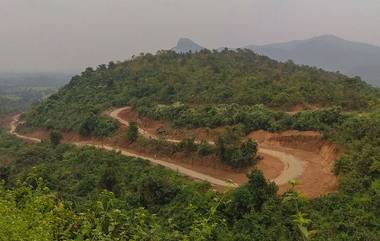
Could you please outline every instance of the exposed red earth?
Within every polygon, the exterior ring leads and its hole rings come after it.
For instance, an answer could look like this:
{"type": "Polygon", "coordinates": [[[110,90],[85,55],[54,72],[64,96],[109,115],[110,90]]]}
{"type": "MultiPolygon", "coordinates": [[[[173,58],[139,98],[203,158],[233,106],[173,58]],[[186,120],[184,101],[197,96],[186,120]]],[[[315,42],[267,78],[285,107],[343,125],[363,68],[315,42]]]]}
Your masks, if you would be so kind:
{"type": "MultiPolygon", "coordinates": [[[[263,131],[256,131],[247,136],[256,140],[259,145],[259,154],[264,158],[255,166],[261,170],[267,178],[277,183],[280,194],[289,189],[288,180],[298,179],[299,184],[296,189],[302,192],[305,196],[316,197],[336,190],[337,180],[331,170],[338,153],[336,146],[321,139],[321,135],[317,132],[310,132],[288,131],[280,133],[271,133],[263,131]]],[[[74,133],[64,133],[64,142],[68,142],[78,145],[90,145],[109,150],[118,150],[124,155],[142,158],[147,160],[154,164],[162,165],[192,178],[210,182],[219,190],[234,187],[243,184],[248,180],[246,175],[253,167],[240,171],[235,171],[222,165],[214,160],[187,160],[181,156],[168,157],[149,153],[140,148],[126,145],[119,138],[101,140],[94,138],[82,138],[74,133]]],[[[122,126],[120,132],[124,130],[130,121],[137,121],[139,126],[139,133],[145,137],[154,139],[161,138],[167,141],[178,143],[181,139],[193,137],[197,140],[207,140],[213,145],[213,138],[222,133],[223,128],[209,130],[200,128],[194,130],[176,129],[171,127],[168,123],[156,121],[145,118],[139,118],[138,114],[128,107],[124,107],[104,113],[119,121],[122,126]]],[[[22,139],[35,142],[48,138],[49,131],[41,130],[22,136],[15,131],[18,124],[18,116],[14,116],[11,125],[11,133],[22,139]]]]}

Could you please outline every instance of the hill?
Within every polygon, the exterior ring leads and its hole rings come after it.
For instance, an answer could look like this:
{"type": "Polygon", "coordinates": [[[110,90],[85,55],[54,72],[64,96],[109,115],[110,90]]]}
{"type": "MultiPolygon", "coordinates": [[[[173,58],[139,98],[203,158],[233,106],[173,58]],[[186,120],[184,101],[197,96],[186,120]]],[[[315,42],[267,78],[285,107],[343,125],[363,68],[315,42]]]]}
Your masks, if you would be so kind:
{"type": "Polygon", "coordinates": [[[258,53],[280,61],[285,61],[289,59],[293,60],[294,63],[319,67],[331,71],[339,71],[345,74],[353,76],[359,76],[373,85],[380,86],[380,47],[363,43],[348,41],[332,35],[325,35],[305,40],[299,40],[282,43],[271,44],[259,46],[255,45],[246,46],[250,49],[258,53]]]}
{"type": "Polygon", "coordinates": [[[133,105],[143,111],[145,107],[150,107],[162,104],[173,104],[177,102],[194,106],[229,104],[252,105],[261,104],[273,108],[279,108],[284,110],[297,106],[313,106],[324,107],[339,106],[347,110],[365,109],[378,100],[379,91],[371,87],[364,82],[358,79],[309,67],[296,65],[291,62],[280,63],[263,56],[257,55],[250,50],[226,51],[219,52],[203,50],[194,54],[178,54],[172,51],[161,51],[156,55],[148,54],[142,55],[131,60],[116,64],[102,65],[95,70],[89,68],[80,75],[73,77],[69,84],[32,110],[27,116],[28,124],[33,127],[53,127],[68,130],[78,130],[81,124],[92,115],[97,114],[113,106],[133,105]]]}
{"type": "Polygon", "coordinates": [[[201,50],[205,48],[201,46],[196,43],[190,39],[186,38],[181,38],[177,43],[176,47],[175,47],[171,49],[177,53],[182,53],[193,52],[193,53],[201,51],[201,50]]]}
{"type": "MultiPolygon", "coordinates": [[[[277,131],[282,125],[302,130],[316,129],[323,132],[323,137],[344,146],[345,154],[335,162],[334,174],[339,176],[339,191],[311,199],[305,198],[292,187],[286,194],[278,195],[275,183],[267,181],[260,171],[255,170],[250,173],[246,184],[224,193],[213,192],[207,184],[193,182],[161,167],[151,166],[139,159],[124,156],[114,151],[108,152],[89,147],[78,147],[59,143],[52,133],[39,144],[27,145],[0,130],[0,176],[4,183],[0,187],[0,211],[0,232],[1,236],[17,235],[35,240],[85,239],[102,240],[349,240],[379,240],[380,174],[379,139],[380,133],[379,112],[358,115],[354,112],[340,112],[341,107],[347,110],[372,110],[379,97],[379,91],[358,79],[310,67],[296,65],[290,61],[281,63],[245,50],[214,52],[203,50],[197,53],[178,54],[173,51],[159,51],[157,55],[145,54],[119,64],[100,65],[96,70],[89,68],[71,80],[69,84],[34,108],[25,115],[26,124],[33,129],[37,127],[68,130],[95,130],[100,136],[118,126],[104,116],[104,111],[114,106],[132,106],[140,113],[159,119],[167,119],[177,124],[187,123],[193,126],[230,126],[216,143],[216,155],[231,160],[251,155],[256,146],[251,140],[238,149],[232,144],[240,138],[240,123],[250,128],[277,131]],[[295,106],[340,107],[299,112],[293,115],[272,110],[268,107],[284,110],[295,106]]],[[[151,139],[140,147],[147,149],[153,145],[156,154],[165,151],[175,152],[165,148],[164,140],[156,140],[161,146],[156,146],[151,139]]],[[[181,143],[189,155],[200,150],[192,139],[181,143]]],[[[203,151],[210,151],[206,142],[201,145],[203,151]]],[[[296,144],[306,142],[303,137],[297,140],[296,144]]],[[[317,179],[314,185],[322,185],[317,179]]],[[[310,152],[304,158],[310,159],[310,152]]],[[[96,138],[91,136],[91,144],[96,138]]]]}

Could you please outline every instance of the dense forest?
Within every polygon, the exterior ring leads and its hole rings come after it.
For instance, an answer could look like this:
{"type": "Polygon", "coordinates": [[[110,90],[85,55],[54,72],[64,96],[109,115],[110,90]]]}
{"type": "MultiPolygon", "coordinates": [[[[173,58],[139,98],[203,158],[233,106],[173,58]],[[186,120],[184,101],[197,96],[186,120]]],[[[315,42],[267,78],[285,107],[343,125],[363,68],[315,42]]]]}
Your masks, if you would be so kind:
{"type": "Polygon", "coordinates": [[[99,66],[96,70],[89,68],[80,75],[73,77],[71,82],[50,98],[34,108],[26,117],[27,122],[30,127],[58,128],[62,130],[79,130],[80,126],[89,118],[112,106],[118,106],[131,105],[139,111],[155,108],[159,104],[171,105],[177,103],[188,105],[194,108],[198,107],[219,105],[224,104],[229,105],[234,104],[251,106],[259,104],[272,108],[286,110],[296,105],[326,107],[338,106],[345,110],[361,110],[370,108],[378,102],[380,91],[371,87],[359,79],[347,77],[343,75],[305,66],[298,66],[291,62],[280,63],[247,50],[229,51],[231,50],[217,51],[204,50],[196,54],[186,53],[180,54],[170,51],[160,51],[156,55],[148,54],[142,54],[128,61],[99,66]]]}

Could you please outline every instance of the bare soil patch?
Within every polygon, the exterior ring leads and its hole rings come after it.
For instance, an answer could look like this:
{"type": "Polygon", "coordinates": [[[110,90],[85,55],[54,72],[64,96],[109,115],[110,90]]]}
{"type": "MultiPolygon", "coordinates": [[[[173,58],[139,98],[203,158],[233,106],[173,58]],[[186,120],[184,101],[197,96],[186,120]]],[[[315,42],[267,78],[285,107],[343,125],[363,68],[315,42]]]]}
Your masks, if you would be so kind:
{"type": "Polygon", "coordinates": [[[154,120],[144,117],[140,117],[137,112],[136,112],[131,109],[125,109],[119,113],[119,117],[130,122],[133,121],[138,123],[139,127],[145,130],[149,133],[159,136],[165,139],[178,139],[193,138],[199,141],[203,140],[207,140],[212,141],[214,140],[223,133],[224,129],[223,127],[215,128],[212,129],[208,128],[196,128],[192,129],[180,128],[173,128],[170,123],[162,121],[158,121],[154,120]]]}
{"type": "MultiPolygon", "coordinates": [[[[257,140],[261,146],[269,146],[273,149],[292,154],[293,155],[303,160],[305,164],[304,171],[301,176],[297,179],[300,183],[297,187],[298,190],[310,197],[316,197],[324,194],[333,192],[337,190],[337,185],[338,181],[336,176],[332,172],[335,160],[339,157],[340,151],[337,146],[330,142],[322,140],[321,134],[317,132],[307,131],[308,132],[294,131],[287,131],[279,133],[272,133],[264,131],[258,131],[250,133],[249,137],[257,140]]],[[[280,185],[280,193],[291,187],[289,185],[280,185]]]]}
{"type": "MultiPolygon", "coordinates": [[[[63,133],[63,143],[89,143],[95,145],[103,145],[114,146],[133,153],[159,159],[167,162],[176,164],[183,167],[217,178],[224,180],[229,180],[240,185],[246,183],[248,179],[247,174],[253,167],[238,171],[234,170],[220,162],[216,156],[211,156],[203,157],[180,154],[170,155],[158,154],[142,147],[136,144],[129,144],[123,136],[126,127],[122,127],[113,137],[105,138],[103,140],[93,137],[85,138],[80,136],[76,133],[71,132],[69,133],[63,133]]],[[[269,179],[273,179],[280,175],[284,168],[283,163],[278,159],[269,155],[263,154],[263,159],[258,162],[257,167],[258,169],[263,171],[265,176],[269,179]]],[[[49,136],[49,131],[40,129],[26,134],[28,136],[44,140],[48,140],[49,136]]],[[[224,188],[218,187],[217,190],[221,190],[224,188]]]]}
{"type": "Polygon", "coordinates": [[[293,115],[306,110],[317,110],[321,108],[321,107],[317,105],[313,105],[307,104],[299,103],[285,110],[278,110],[280,111],[284,111],[289,114],[292,115],[293,115]]]}
{"type": "MultiPolygon", "coordinates": [[[[316,197],[328,193],[336,191],[337,187],[337,178],[332,172],[334,161],[338,158],[339,152],[337,147],[333,144],[323,140],[320,132],[310,131],[301,131],[292,130],[279,133],[272,133],[265,131],[258,131],[251,133],[248,137],[256,140],[261,148],[265,148],[271,150],[276,153],[281,152],[285,154],[281,157],[286,159],[290,155],[302,161],[302,167],[295,170],[287,170],[290,175],[296,176],[300,184],[296,189],[311,197],[316,197]]],[[[137,121],[139,125],[150,133],[156,135],[158,130],[165,128],[165,138],[179,139],[192,137],[198,140],[204,139],[208,140],[212,140],[222,132],[223,128],[207,130],[201,128],[189,130],[178,129],[171,127],[169,123],[155,121],[145,118],[139,118],[138,114],[130,109],[127,109],[119,113],[119,117],[128,121],[137,121]]],[[[261,152],[260,155],[264,157],[257,166],[269,180],[275,180],[284,170],[289,168],[276,157],[261,152]]],[[[216,168],[214,166],[210,170],[210,164],[205,168],[204,163],[192,162],[192,168],[202,171],[206,169],[209,174],[218,176],[222,175],[232,179],[239,184],[244,183],[247,179],[246,174],[251,168],[246,169],[241,174],[231,170],[232,175],[224,172],[220,173],[220,166],[216,168]]],[[[286,183],[279,184],[281,194],[291,187],[286,183]]],[[[304,107],[297,107],[296,113],[306,108],[316,109],[317,107],[312,106],[304,107]]]]}
{"type": "MultiPolygon", "coordinates": [[[[337,183],[337,179],[332,172],[333,163],[339,155],[339,149],[333,144],[323,140],[319,132],[314,132],[287,131],[280,133],[272,133],[264,131],[257,131],[249,134],[248,137],[254,139],[259,143],[259,147],[278,153],[284,153],[285,156],[292,156],[303,161],[303,165],[302,170],[297,179],[301,182],[297,189],[309,197],[316,197],[328,193],[336,191],[337,183]]],[[[75,133],[63,133],[64,138],[64,142],[73,143],[83,142],[98,145],[103,145],[114,146],[135,154],[142,155],[152,158],[158,158],[166,162],[175,164],[179,166],[223,180],[229,180],[240,185],[248,181],[246,175],[254,166],[237,172],[222,164],[214,157],[209,157],[203,158],[192,156],[187,156],[182,154],[169,156],[155,153],[134,144],[129,145],[123,136],[127,127],[121,125],[121,127],[113,137],[101,139],[95,138],[83,138],[75,133]]],[[[143,130],[152,135],[159,135],[165,138],[181,139],[186,138],[194,138],[197,140],[212,140],[222,132],[223,128],[208,130],[200,128],[194,130],[182,129],[178,129],[171,127],[169,123],[161,122],[139,117],[136,113],[129,109],[120,112],[119,117],[127,121],[136,121],[143,130]]],[[[255,166],[261,170],[268,179],[273,180],[279,177],[289,167],[284,165],[284,162],[275,156],[264,153],[259,154],[264,158],[255,166]]],[[[28,136],[42,139],[48,139],[49,135],[49,131],[43,130],[38,130],[28,134],[28,136]]],[[[289,189],[289,184],[283,184],[279,186],[279,192],[282,193],[289,189]]],[[[215,189],[222,190],[221,186],[215,189]]]]}

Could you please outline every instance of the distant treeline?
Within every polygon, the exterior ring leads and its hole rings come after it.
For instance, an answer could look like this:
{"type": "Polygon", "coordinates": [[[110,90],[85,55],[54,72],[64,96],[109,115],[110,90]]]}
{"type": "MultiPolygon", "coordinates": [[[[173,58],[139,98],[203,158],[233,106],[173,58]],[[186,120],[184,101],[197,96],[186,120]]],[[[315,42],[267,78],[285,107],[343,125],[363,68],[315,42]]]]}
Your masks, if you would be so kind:
{"type": "Polygon", "coordinates": [[[69,82],[70,74],[58,74],[51,73],[47,74],[43,73],[39,74],[33,73],[0,73],[0,116],[8,113],[15,112],[26,111],[32,104],[40,101],[57,91],[58,88],[69,82]]]}

